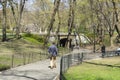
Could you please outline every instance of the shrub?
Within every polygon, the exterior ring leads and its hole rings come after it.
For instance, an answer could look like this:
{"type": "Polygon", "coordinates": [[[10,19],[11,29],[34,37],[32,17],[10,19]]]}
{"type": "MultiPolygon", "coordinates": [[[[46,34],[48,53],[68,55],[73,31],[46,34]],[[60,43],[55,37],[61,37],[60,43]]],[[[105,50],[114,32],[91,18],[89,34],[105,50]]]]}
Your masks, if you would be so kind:
{"type": "Polygon", "coordinates": [[[0,65],[0,71],[6,70],[11,68],[10,67],[9,65],[1,64],[0,65]]]}
{"type": "Polygon", "coordinates": [[[23,37],[27,37],[32,38],[36,40],[37,40],[37,41],[42,43],[44,41],[43,37],[40,36],[40,35],[28,33],[23,34],[23,37]]]}

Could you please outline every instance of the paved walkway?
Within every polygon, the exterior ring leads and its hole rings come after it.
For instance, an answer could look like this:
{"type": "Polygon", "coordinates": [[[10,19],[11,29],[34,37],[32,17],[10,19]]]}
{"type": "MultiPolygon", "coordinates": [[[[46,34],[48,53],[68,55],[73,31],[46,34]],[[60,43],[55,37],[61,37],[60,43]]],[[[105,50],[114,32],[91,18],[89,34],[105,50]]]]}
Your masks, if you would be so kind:
{"type": "Polygon", "coordinates": [[[14,68],[1,72],[0,73],[0,80],[54,80],[55,77],[59,74],[60,70],[60,60],[61,59],[57,58],[57,68],[52,69],[48,68],[49,65],[49,63],[50,65],[49,60],[41,61],[34,63],[29,64],[22,66],[21,66],[14,68]]]}

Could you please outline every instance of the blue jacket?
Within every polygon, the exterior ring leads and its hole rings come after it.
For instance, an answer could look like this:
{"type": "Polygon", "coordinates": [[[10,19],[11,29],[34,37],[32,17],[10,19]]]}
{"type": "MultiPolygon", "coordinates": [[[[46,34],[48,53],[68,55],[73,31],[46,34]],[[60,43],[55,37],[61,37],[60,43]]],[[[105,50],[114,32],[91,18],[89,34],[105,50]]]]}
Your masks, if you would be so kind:
{"type": "Polygon", "coordinates": [[[48,48],[48,52],[53,56],[56,56],[58,52],[57,49],[58,48],[54,45],[52,45],[48,48]]]}

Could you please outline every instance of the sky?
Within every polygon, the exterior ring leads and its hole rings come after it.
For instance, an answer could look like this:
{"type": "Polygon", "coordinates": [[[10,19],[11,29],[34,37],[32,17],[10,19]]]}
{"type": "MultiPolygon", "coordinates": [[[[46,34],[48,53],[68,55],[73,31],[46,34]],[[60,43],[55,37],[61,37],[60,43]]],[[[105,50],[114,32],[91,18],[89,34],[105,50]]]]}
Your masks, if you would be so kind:
{"type": "Polygon", "coordinates": [[[28,0],[26,3],[26,7],[29,8],[32,6],[34,0],[28,0]]]}
{"type": "MultiPolygon", "coordinates": [[[[33,8],[32,5],[35,0],[27,0],[25,4],[26,8],[29,10],[31,10],[33,8]]],[[[0,9],[1,11],[2,7],[0,4],[0,9]]],[[[54,0],[50,0],[53,2],[54,2],[54,0]]]]}

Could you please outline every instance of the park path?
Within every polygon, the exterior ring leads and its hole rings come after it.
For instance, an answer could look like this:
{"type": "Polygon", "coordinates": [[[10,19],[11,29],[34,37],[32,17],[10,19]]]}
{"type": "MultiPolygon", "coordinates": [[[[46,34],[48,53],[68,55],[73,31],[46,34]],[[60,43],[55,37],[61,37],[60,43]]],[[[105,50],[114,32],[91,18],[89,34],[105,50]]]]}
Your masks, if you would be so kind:
{"type": "Polygon", "coordinates": [[[57,58],[57,68],[52,69],[48,68],[49,64],[49,59],[41,61],[40,61],[33,63],[22,66],[21,66],[14,68],[1,72],[0,73],[0,80],[54,80],[57,75],[59,74],[60,68],[60,58],[57,58]]]}

